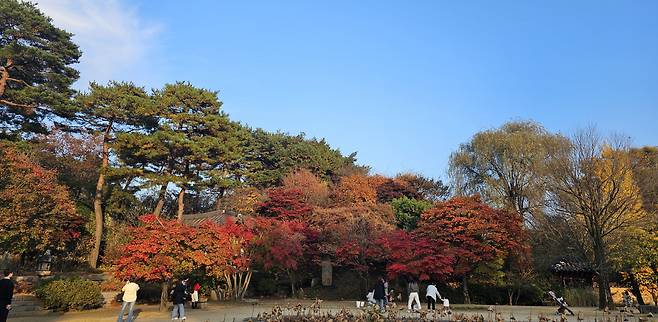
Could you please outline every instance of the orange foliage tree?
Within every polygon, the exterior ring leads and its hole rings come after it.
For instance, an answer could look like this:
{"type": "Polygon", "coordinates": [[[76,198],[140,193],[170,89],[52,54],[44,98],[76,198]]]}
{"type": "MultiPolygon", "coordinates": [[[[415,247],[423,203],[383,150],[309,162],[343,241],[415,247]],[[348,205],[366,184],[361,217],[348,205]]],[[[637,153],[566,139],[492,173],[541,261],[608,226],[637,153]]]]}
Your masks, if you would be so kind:
{"type": "Polygon", "coordinates": [[[72,253],[84,232],[84,219],[77,214],[74,203],[70,200],[68,191],[65,187],[57,183],[56,173],[45,169],[37,164],[26,154],[19,151],[11,145],[0,143],[0,249],[22,255],[27,259],[32,259],[38,254],[48,250],[58,253],[72,253]]]}
{"type": "Polygon", "coordinates": [[[298,189],[302,191],[304,201],[309,204],[315,206],[321,206],[326,205],[329,199],[330,193],[329,187],[327,183],[323,181],[310,171],[305,169],[301,169],[286,175],[283,179],[283,187],[290,189],[298,189]]]}
{"type": "Polygon", "coordinates": [[[353,174],[342,178],[334,190],[335,199],[340,204],[347,205],[351,204],[366,203],[375,204],[377,201],[376,179],[360,174],[353,174]]]}

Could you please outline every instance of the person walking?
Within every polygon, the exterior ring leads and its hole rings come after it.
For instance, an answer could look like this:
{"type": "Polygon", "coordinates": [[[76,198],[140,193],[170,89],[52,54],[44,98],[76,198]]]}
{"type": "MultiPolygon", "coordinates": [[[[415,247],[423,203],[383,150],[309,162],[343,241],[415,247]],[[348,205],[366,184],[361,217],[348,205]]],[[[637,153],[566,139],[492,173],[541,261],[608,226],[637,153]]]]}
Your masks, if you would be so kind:
{"type": "Polygon", "coordinates": [[[172,317],[172,321],[180,319],[184,322],[186,319],[184,305],[187,298],[188,293],[187,288],[188,279],[182,279],[174,288],[171,293],[172,296],[173,306],[171,317],[172,317]]]}
{"type": "Polygon", "coordinates": [[[441,296],[437,288],[434,284],[435,283],[430,283],[427,288],[426,291],[426,295],[428,310],[432,310],[432,311],[436,309],[436,303],[438,299],[441,299],[441,296]]]}
{"type": "Polygon", "coordinates": [[[408,305],[408,310],[411,311],[415,311],[417,307],[413,305],[417,304],[418,311],[421,307],[421,305],[419,297],[419,287],[418,283],[414,280],[412,280],[412,281],[408,283],[408,290],[409,294],[408,305]]]}
{"type": "Polygon", "coordinates": [[[374,293],[373,296],[381,311],[385,311],[385,302],[386,294],[384,280],[381,276],[377,282],[374,289],[374,293]]]}
{"type": "Polygon", "coordinates": [[[199,296],[199,292],[201,288],[201,285],[197,282],[195,282],[192,288],[191,300],[192,302],[192,309],[196,309],[198,308],[199,296]]]}
{"type": "Polygon", "coordinates": [[[119,322],[123,322],[124,311],[128,308],[128,315],[127,322],[133,322],[133,310],[137,297],[137,292],[140,288],[139,285],[127,279],[125,284],[122,289],[123,294],[122,299],[123,302],[121,310],[119,313],[117,321],[119,322]]]}
{"type": "Polygon", "coordinates": [[[10,270],[5,270],[3,273],[3,277],[0,281],[0,322],[6,322],[8,317],[9,312],[11,309],[11,302],[13,297],[14,287],[14,283],[10,280],[13,276],[13,272],[10,270]]]}

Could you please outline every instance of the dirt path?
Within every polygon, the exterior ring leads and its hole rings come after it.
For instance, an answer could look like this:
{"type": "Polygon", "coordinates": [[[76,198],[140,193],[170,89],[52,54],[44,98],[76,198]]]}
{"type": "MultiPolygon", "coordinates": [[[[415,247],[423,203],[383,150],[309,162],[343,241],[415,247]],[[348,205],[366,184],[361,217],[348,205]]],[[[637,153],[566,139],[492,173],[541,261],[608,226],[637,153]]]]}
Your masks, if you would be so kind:
{"type": "MultiPolygon", "coordinates": [[[[275,305],[292,308],[300,303],[307,308],[313,301],[280,300],[282,301],[265,301],[250,303],[211,303],[207,309],[197,310],[186,309],[187,322],[227,322],[240,321],[257,315],[262,312],[270,312],[275,305]]],[[[85,321],[96,322],[116,321],[120,306],[91,311],[62,313],[43,313],[32,315],[25,315],[14,317],[10,315],[10,322],[47,322],[62,321],[81,322],[85,321]]],[[[496,306],[495,309],[506,322],[513,316],[516,321],[538,321],[540,314],[556,320],[555,307],[496,306]]],[[[135,322],[171,321],[170,312],[159,312],[156,306],[137,305],[138,314],[135,322]]],[[[481,315],[486,319],[494,317],[494,313],[488,311],[489,306],[472,306],[454,305],[453,314],[481,315]]],[[[321,312],[331,312],[335,313],[343,309],[350,310],[356,313],[360,311],[354,307],[355,303],[351,301],[332,301],[321,303],[321,312]]],[[[584,321],[605,321],[603,313],[592,308],[573,308],[574,312],[579,313],[584,321]]],[[[399,309],[398,314],[404,316],[419,316],[399,309]]],[[[576,317],[567,317],[568,322],[578,322],[576,317]]],[[[628,321],[638,321],[638,317],[629,317],[628,321]]],[[[609,315],[611,320],[615,321],[615,315],[609,315]]],[[[658,321],[654,318],[648,321],[658,321]]],[[[623,321],[622,317],[619,321],[623,321]]]]}

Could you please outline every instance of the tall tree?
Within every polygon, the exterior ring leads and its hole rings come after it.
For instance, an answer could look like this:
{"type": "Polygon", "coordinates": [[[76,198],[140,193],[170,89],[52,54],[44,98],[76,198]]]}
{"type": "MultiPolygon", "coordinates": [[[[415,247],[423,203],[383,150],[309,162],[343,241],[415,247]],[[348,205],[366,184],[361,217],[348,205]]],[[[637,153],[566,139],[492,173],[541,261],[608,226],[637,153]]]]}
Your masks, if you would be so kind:
{"type": "Polygon", "coordinates": [[[568,145],[568,141],[564,137],[547,132],[540,124],[532,122],[512,122],[504,124],[501,128],[477,133],[468,143],[462,144],[458,150],[450,156],[450,170],[451,176],[454,181],[457,194],[468,194],[479,193],[488,201],[499,207],[518,212],[529,222],[543,209],[544,199],[546,168],[546,160],[552,151],[568,145]]]}
{"type": "Polygon", "coordinates": [[[251,142],[245,161],[248,166],[248,171],[246,177],[247,183],[259,188],[266,188],[281,185],[284,177],[289,173],[302,168],[310,171],[321,179],[329,181],[336,179],[345,167],[355,167],[356,153],[344,157],[339,150],[331,148],[324,139],[306,138],[304,134],[294,136],[283,133],[270,133],[260,129],[252,130],[251,142]]]}
{"type": "Polygon", "coordinates": [[[143,88],[138,87],[131,83],[110,82],[107,86],[91,83],[89,92],[81,94],[77,97],[80,107],[77,123],[82,124],[84,130],[102,137],[101,165],[95,191],[94,202],[95,226],[94,247],[89,257],[89,262],[92,268],[97,267],[103,233],[103,223],[104,219],[103,208],[103,194],[106,182],[106,177],[110,168],[110,147],[119,132],[140,130],[156,122],[153,118],[154,110],[150,98],[143,88]]]}
{"type": "Polygon", "coordinates": [[[129,164],[143,169],[142,176],[148,186],[160,186],[159,194],[155,214],[160,215],[169,184],[174,184],[179,188],[177,200],[177,216],[181,221],[185,208],[185,194],[191,189],[196,189],[197,193],[208,187],[226,189],[235,185],[237,180],[235,167],[242,156],[243,138],[240,137],[240,125],[229,120],[227,115],[220,110],[221,104],[215,92],[195,87],[188,83],[180,82],[173,84],[168,84],[162,89],[153,93],[154,102],[158,109],[159,124],[151,131],[142,133],[138,132],[121,134],[117,140],[120,159],[129,164]]]}
{"type": "Polygon", "coordinates": [[[625,139],[614,137],[604,139],[593,128],[580,132],[573,137],[569,149],[553,156],[551,163],[549,194],[553,216],[557,217],[577,240],[584,255],[591,259],[598,273],[599,295],[599,307],[603,308],[612,305],[609,281],[612,268],[612,260],[617,252],[622,250],[618,241],[620,236],[630,229],[639,228],[646,223],[648,218],[642,207],[641,195],[633,178],[633,165],[628,156],[628,144],[625,139]]]}
{"type": "Polygon", "coordinates": [[[634,178],[637,183],[642,199],[644,208],[647,212],[658,216],[658,146],[647,146],[640,148],[634,148],[630,150],[630,157],[633,164],[634,178]]]}
{"type": "Polygon", "coordinates": [[[43,122],[44,118],[56,115],[67,115],[73,110],[70,98],[74,91],[69,87],[78,79],[78,73],[71,65],[77,63],[81,55],[77,45],[71,41],[71,34],[52,25],[51,19],[45,16],[33,3],[14,0],[0,1],[0,135],[11,135],[37,133],[43,133],[47,130],[43,122]]]}

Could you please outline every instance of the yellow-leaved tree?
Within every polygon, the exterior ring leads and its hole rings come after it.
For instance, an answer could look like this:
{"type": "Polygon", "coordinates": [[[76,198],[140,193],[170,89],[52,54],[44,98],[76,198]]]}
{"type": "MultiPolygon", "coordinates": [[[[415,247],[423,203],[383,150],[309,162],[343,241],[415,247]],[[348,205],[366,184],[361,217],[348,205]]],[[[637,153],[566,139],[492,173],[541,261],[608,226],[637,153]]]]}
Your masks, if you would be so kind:
{"type": "Polygon", "coordinates": [[[633,164],[629,158],[627,141],[616,137],[604,138],[598,135],[593,128],[579,133],[572,138],[570,148],[553,155],[550,170],[549,198],[552,214],[569,232],[578,243],[583,255],[590,260],[596,270],[599,293],[599,308],[609,307],[613,305],[610,290],[610,277],[616,265],[623,258],[625,242],[632,232],[644,227],[649,218],[643,208],[641,196],[633,177],[633,164]]]}

